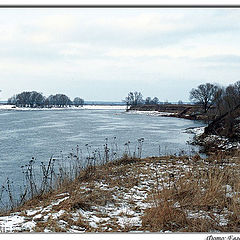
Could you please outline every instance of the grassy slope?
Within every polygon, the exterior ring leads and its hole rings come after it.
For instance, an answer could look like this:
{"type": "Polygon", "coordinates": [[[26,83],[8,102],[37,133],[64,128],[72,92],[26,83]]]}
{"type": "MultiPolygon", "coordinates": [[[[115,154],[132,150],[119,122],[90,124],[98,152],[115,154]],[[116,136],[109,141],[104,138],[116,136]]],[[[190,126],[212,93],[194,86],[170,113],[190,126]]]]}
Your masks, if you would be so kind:
{"type": "MultiPolygon", "coordinates": [[[[184,156],[180,157],[169,156],[143,159],[123,159],[114,163],[109,163],[84,172],[73,182],[67,182],[59,190],[44,196],[29,201],[23,206],[11,213],[7,214],[8,220],[13,218],[11,231],[16,231],[89,232],[109,232],[140,231],[163,232],[168,231],[179,232],[206,232],[213,231],[238,232],[240,228],[240,208],[239,197],[240,191],[239,174],[239,154],[230,158],[219,154],[204,160],[198,156],[188,157],[184,156]]],[[[0,217],[0,226],[6,226],[6,215],[0,217]]]]}

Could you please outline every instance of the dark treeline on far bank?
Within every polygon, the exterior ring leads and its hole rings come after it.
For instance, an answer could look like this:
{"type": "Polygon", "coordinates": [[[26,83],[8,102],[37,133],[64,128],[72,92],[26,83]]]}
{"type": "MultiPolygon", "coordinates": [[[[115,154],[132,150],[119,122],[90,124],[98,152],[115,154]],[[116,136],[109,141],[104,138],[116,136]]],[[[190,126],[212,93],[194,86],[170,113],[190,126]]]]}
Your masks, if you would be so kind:
{"type": "Polygon", "coordinates": [[[35,91],[25,91],[23,92],[15,95],[8,99],[8,104],[12,104],[18,107],[49,107],[47,108],[54,107],[65,107],[74,105],[75,106],[81,106],[85,103],[83,99],[79,97],[75,97],[72,101],[69,97],[64,94],[59,94],[51,95],[47,97],[43,96],[43,94],[35,91]]]}
{"type": "MultiPolygon", "coordinates": [[[[226,87],[221,86],[217,84],[206,83],[198,86],[197,88],[193,88],[189,93],[189,99],[192,104],[200,106],[202,110],[201,113],[206,115],[210,110],[213,111],[215,115],[222,115],[228,112],[230,112],[237,107],[240,106],[240,81],[237,82],[226,87]]],[[[136,91],[134,92],[129,92],[127,97],[123,100],[126,104],[127,108],[130,107],[145,105],[151,105],[172,104],[167,101],[161,103],[157,97],[152,98],[148,97],[144,100],[142,93],[136,91]]],[[[183,103],[180,99],[177,104],[182,105],[183,103]]]]}

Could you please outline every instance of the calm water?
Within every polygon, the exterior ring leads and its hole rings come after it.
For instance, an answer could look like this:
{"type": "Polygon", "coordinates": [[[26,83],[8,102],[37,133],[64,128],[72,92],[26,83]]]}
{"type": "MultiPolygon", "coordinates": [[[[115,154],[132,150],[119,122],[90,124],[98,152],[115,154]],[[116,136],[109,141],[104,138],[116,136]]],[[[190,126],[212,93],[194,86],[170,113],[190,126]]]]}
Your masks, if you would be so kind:
{"type": "Polygon", "coordinates": [[[60,151],[67,154],[78,144],[84,153],[86,150],[85,144],[89,144],[94,148],[102,148],[106,138],[108,138],[110,143],[115,136],[122,153],[124,150],[124,143],[131,141],[130,145],[131,151],[133,151],[139,138],[144,138],[143,151],[143,156],[153,156],[159,155],[159,144],[161,154],[169,153],[173,154],[183,150],[189,152],[190,147],[185,143],[194,136],[183,132],[189,127],[193,127],[204,126],[201,122],[193,121],[182,119],[143,115],[127,113],[123,110],[88,110],[62,110],[40,111],[0,111],[0,185],[8,177],[18,182],[22,181],[21,166],[29,162],[32,157],[36,157],[36,166],[43,162],[47,162],[51,155],[59,155],[60,151]]]}

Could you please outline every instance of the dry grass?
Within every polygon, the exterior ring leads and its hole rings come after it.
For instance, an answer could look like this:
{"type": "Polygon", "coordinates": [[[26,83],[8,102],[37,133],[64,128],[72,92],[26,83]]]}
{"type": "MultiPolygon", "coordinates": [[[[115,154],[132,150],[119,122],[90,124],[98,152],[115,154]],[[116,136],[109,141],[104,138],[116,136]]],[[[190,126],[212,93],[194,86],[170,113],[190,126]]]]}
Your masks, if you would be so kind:
{"type": "Polygon", "coordinates": [[[69,193],[69,198],[51,207],[51,214],[63,211],[61,215],[54,218],[50,216],[47,220],[39,219],[36,224],[35,231],[43,231],[47,229],[54,232],[68,231],[74,226],[82,231],[89,232],[118,232],[141,231],[162,232],[166,231],[179,232],[209,232],[213,231],[228,232],[238,232],[240,228],[240,167],[240,157],[239,152],[230,157],[218,152],[215,157],[211,156],[207,159],[202,159],[197,155],[190,157],[184,156],[178,157],[174,156],[156,157],[141,159],[124,158],[119,161],[112,162],[92,169],[83,171],[77,179],[67,183],[61,188],[41,198],[33,199],[17,210],[21,211],[39,206],[43,207],[48,206],[52,201],[65,197],[60,193],[69,193]],[[93,216],[98,219],[97,226],[91,225],[91,220],[93,216]],[[141,219],[141,224],[131,221],[136,216],[141,219]],[[123,207],[128,209],[122,212],[123,207]],[[118,214],[114,213],[118,209],[118,214]]]}
{"type": "Polygon", "coordinates": [[[46,229],[53,232],[66,232],[66,229],[59,226],[59,224],[57,220],[50,217],[46,222],[40,221],[42,222],[37,222],[35,229],[35,232],[42,232],[46,229]]]}
{"type": "Polygon", "coordinates": [[[143,223],[143,228],[152,232],[163,231],[173,231],[177,230],[181,228],[187,224],[187,218],[185,213],[179,209],[174,208],[169,202],[165,201],[160,203],[159,203],[157,207],[149,208],[151,209],[146,210],[145,214],[142,219],[143,223]]]}
{"type": "Polygon", "coordinates": [[[228,232],[238,232],[240,229],[240,200],[239,202],[240,189],[239,178],[240,180],[239,155],[235,155],[235,158],[229,158],[220,152],[215,158],[212,156],[205,161],[197,157],[193,157],[188,164],[190,171],[182,172],[182,176],[174,179],[169,178],[170,184],[168,188],[162,188],[155,197],[155,207],[148,209],[143,217],[143,228],[152,231],[162,231],[171,230],[169,231],[196,232],[223,231],[228,232]]]}

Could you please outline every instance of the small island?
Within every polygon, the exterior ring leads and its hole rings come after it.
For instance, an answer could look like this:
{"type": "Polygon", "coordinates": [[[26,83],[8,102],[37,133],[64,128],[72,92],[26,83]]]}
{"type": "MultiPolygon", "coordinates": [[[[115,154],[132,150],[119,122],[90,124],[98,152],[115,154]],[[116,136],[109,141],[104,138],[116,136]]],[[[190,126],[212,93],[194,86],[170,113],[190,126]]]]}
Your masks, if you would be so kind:
{"type": "Polygon", "coordinates": [[[25,91],[23,92],[15,95],[8,99],[8,100],[7,104],[12,105],[15,107],[34,108],[47,108],[58,107],[62,108],[70,106],[74,106],[78,107],[79,106],[83,106],[84,102],[85,101],[81,98],[79,97],[75,97],[72,102],[69,97],[64,94],[59,94],[51,95],[47,97],[43,96],[43,94],[36,91],[25,91]]]}

